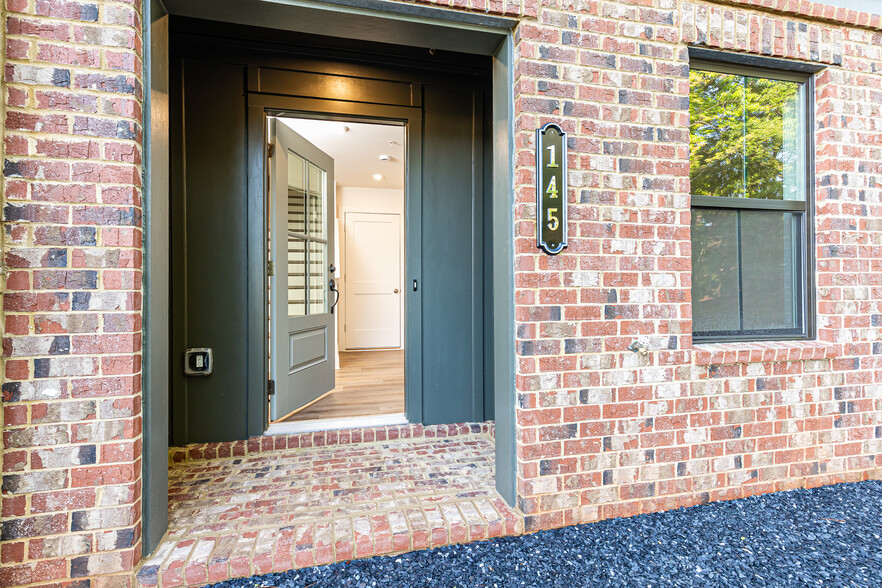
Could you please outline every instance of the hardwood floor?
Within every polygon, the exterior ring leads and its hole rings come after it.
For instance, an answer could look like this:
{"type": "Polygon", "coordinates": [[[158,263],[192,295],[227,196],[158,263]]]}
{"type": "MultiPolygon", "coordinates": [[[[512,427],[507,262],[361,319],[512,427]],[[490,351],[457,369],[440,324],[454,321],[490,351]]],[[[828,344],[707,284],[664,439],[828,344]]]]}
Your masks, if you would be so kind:
{"type": "Polygon", "coordinates": [[[390,350],[388,351],[353,351],[340,353],[340,369],[336,371],[335,381],[336,387],[326,395],[314,403],[299,411],[282,418],[275,422],[289,422],[333,418],[342,418],[400,413],[405,412],[404,375],[404,350],[390,350]]]}

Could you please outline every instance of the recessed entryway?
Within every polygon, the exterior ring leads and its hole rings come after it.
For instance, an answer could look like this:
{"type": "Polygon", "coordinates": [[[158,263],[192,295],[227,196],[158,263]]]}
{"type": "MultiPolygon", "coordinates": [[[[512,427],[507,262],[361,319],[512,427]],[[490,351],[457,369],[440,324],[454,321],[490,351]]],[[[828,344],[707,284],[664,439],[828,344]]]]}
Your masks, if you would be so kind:
{"type": "MultiPolygon", "coordinates": [[[[273,435],[268,397],[275,376],[269,368],[273,357],[302,372],[325,363],[334,377],[320,386],[292,387],[315,395],[298,406],[321,411],[320,400],[333,398],[338,374],[345,390],[345,369],[365,354],[376,368],[395,370],[391,389],[403,380],[404,412],[387,413],[407,424],[381,427],[403,436],[485,427],[495,414],[494,393],[502,394],[509,409],[512,370],[498,368],[512,360],[511,304],[497,284],[509,284],[512,206],[507,173],[495,182],[494,175],[510,168],[507,127],[493,117],[505,117],[508,101],[490,104],[490,80],[509,75],[488,56],[365,44],[360,50],[339,51],[335,40],[306,34],[276,35],[273,31],[223,28],[202,21],[173,21],[170,66],[169,116],[171,173],[169,206],[170,258],[170,416],[169,429],[172,447],[214,447],[217,459],[262,450],[304,448],[290,443],[299,435],[273,435]],[[382,168],[370,174],[368,185],[339,186],[344,169],[312,140],[283,124],[312,147],[279,148],[268,121],[292,118],[343,126],[375,125],[401,133],[403,141],[387,139],[389,160],[376,158],[375,165],[394,163],[399,142],[403,177],[403,202],[398,210],[342,209],[338,202],[363,200],[397,188],[382,184],[389,176],[382,168]],[[347,304],[346,250],[363,251],[363,237],[399,263],[377,263],[365,273],[380,276],[381,288],[397,285],[402,302],[397,329],[393,312],[383,312],[382,329],[360,322],[362,339],[339,334],[347,304]],[[286,305],[286,318],[307,319],[303,324],[286,325],[285,339],[302,345],[293,353],[272,348],[272,303],[286,305]],[[214,349],[213,373],[194,376],[180,369],[185,350],[194,348],[214,349]],[[297,248],[283,244],[285,275],[275,291],[268,282],[276,275],[270,246],[274,237],[293,238],[297,248]],[[293,185],[303,206],[296,216],[271,215],[272,206],[286,206],[293,185]],[[283,200],[270,184],[272,167],[286,169],[283,200]],[[300,297],[293,297],[287,269],[293,254],[300,297]],[[370,228],[345,239],[348,215],[351,226],[370,228]],[[298,227],[271,228],[279,218],[299,223],[298,227]]],[[[321,442],[331,446],[373,433],[379,426],[364,421],[347,433],[326,413],[319,415],[321,442]]],[[[152,547],[164,527],[155,508],[164,493],[154,489],[144,502],[152,547]]],[[[512,443],[495,444],[492,436],[484,441],[485,450],[501,452],[504,481],[512,483],[512,443]]],[[[156,447],[150,448],[149,472],[157,475],[156,447]]],[[[368,283],[349,291],[355,296],[371,296],[368,283]]],[[[506,412],[502,439],[508,439],[513,416],[506,412]]],[[[385,413],[380,395],[373,395],[374,413],[385,413]]],[[[384,290],[386,308],[396,308],[384,290]]]]}

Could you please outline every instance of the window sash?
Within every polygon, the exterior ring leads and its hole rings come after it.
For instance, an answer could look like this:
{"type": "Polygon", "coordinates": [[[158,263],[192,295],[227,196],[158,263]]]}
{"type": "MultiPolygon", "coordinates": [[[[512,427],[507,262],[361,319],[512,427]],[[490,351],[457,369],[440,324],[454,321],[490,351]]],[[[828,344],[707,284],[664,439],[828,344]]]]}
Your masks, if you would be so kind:
{"type": "MultiPolygon", "coordinates": [[[[807,237],[809,230],[808,220],[810,215],[803,211],[778,209],[782,212],[789,212],[799,216],[798,234],[794,236],[793,242],[795,258],[793,262],[791,278],[794,286],[792,300],[796,326],[789,328],[767,329],[744,329],[745,308],[742,298],[745,291],[742,274],[745,268],[741,252],[743,239],[751,237],[743,232],[739,214],[736,246],[738,261],[737,277],[739,296],[738,308],[740,329],[735,330],[699,331],[693,330],[693,342],[700,343],[742,341],[759,341],[804,339],[810,337],[811,317],[809,311],[810,297],[806,295],[812,288],[812,273],[807,271],[809,260],[807,237]]],[[[732,207],[717,207],[703,206],[702,209],[726,211],[737,213],[742,210],[732,207]]],[[[745,212],[765,212],[774,213],[775,210],[746,209],[745,212]]],[[[693,252],[697,249],[693,235],[693,252]]]]}
{"type": "MultiPolygon", "coordinates": [[[[756,158],[747,158],[747,136],[752,136],[747,133],[748,120],[752,121],[757,120],[749,116],[747,110],[742,110],[742,133],[740,138],[743,144],[742,161],[742,194],[738,198],[745,200],[790,200],[787,195],[787,188],[794,183],[801,200],[805,201],[810,188],[811,177],[808,171],[809,154],[808,150],[810,143],[807,136],[812,128],[812,118],[809,113],[810,93],[813,89],[810,75],[766,70],[752,67],[694,61],[690,65],[690,72],[707,72],[745,78],[779,81],[795,84],[797,88],[795,111],[788,117],[785,111],[782,121],[784,128],[782,138],[784,142],[782,149],[786,149],[789,137],[791,147],[800,146],[802,152],[797,164],[789,166],[782,161],[782,170],[783,178],[780,186],[783,191],[780,198],[755,196],[748,195],[754,177],[752,168],[756,165],[756,158]],[[791,132],[787,133],[788,124],[790,120],[791,132]]],[[[727,198],[723,196],[705,194],[697,194],[692,197],[713,198],[727,198]]],[[[692,150],[692,127],[690,123],[690,153],[692,150]]],[[[690,98],[692,97],[691,74],[690,76],[690,98]]],[[[742,109],[747,108],[746,104],[742,101],[742,109]]],[[[690,165],[690,178],[693,171],[690,165]]],[[[748,92],[746,86],[743,91],[748,92]]]]}
{"type": "Polygon", "coordinates": [[[801,238],[798,243],[799,249],[799,267],[794,269],[800,287],[793,302],[798,305],[799,328],[762,331],[715,331],[693,332],[693,342],[698,343],[769,341],[780,340],[804,340],[814,337],[815,324],[814,247],[814,84],[813,72],[784,71],[779,64],[769,69],[760,67],[700,59],[690,59],[690,68],[721,73],[759,77],[803,83],[804,133],[802,137],[805,147],[805,192],[803,201],[691,195],[691,209],[709,209],[787,211],[801,214],[801,238]]]}
{"type": "Polygon", "coordinates": [[[743,198],[720,197],[708,196],[692,196],[691,208],[720,208],[758,210],[775,210],[799,212],[805,212],[807,209],[805,201],[785,200],[770,200],[743,198]]]}

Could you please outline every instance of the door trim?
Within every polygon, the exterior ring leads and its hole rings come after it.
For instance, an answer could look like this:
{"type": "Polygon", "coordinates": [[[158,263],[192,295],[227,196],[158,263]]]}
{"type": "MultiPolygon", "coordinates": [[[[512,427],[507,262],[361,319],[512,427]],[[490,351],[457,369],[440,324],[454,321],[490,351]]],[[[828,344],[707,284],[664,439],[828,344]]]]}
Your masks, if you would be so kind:
{"type": "Polygon", "coordinates": [[[169,132],[169,17],[159,0],[144,2],[144,153],[144,180],[143,329],[142,403],[143,425],[142,493],[143,499],[142,522],[142,551],[146,554],[156,549],[168,526],[168,466],[170,367],[169,363],[170,327],[168,320],[170,304],[170,285],[169,264],[170,255],[169,224],[170,141],[169,132]]]}
{"type": "MultiPolygon", "coordinates": [[[[280,115],[348,122],[402,124],[405,130],[404,258],[405,293],[404,316],[405,324],[403,345],[405,350],[405,402],[408,422],[420,422],[422,418],[422,324],[420,318],[422,314],[421,291],[414,292],[410,286],[412,278],[422,282],[421,245],[422,128],[422,113],[420,107],[378,105],[306,98],[288,97],[250,93],[248,99],[250,132],[266,134],[266,117],[280,115]]],[[[254,142],[250,159],[265,158],[266,137],[261,143],[254,142]]],[[[264,324],[266,324],[267,289],[263,287],[264,324]]],[[[268,417],[258,435],[265,433],[270,424],[268,417]]],[[[266,202],[264,188],[261,198],[264,202],[259,210],[263,213],[266,202]]]]}

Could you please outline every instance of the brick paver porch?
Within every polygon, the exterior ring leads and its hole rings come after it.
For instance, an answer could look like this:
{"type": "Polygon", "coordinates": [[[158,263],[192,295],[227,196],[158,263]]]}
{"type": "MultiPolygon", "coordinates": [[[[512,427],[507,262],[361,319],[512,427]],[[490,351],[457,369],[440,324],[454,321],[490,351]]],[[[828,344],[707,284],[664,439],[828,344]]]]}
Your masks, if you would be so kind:
{"type": "Polygon", "coordinates": [[[237,577],[489,538],[523,531],[522,517],[506,505],[494,488],[494,445],[491,424],[427,427],[405,426],[262,438],[251,443],[206,445],[171,451],[176,462],[170,468],[170,529],[155,553],[141,565],[136,586],[195,586],[237,577]]]}

